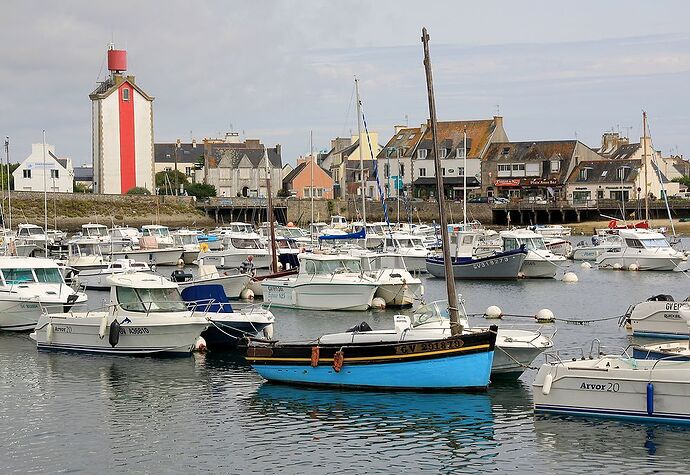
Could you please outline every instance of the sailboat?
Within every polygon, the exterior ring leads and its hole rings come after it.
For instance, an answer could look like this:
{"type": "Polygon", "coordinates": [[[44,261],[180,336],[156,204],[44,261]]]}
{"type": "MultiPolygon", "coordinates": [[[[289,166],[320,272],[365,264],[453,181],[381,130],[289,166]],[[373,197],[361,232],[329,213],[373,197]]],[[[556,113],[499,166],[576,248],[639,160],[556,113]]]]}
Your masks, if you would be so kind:
{"type": "MultiPolygon", "coordinates": [[[[264,340],[248,340],[246,346],[246,359],[261,376],[270,381],[302,385],[332,386],[346,388],[406,389],[411,390],[451,390],[484,389],[489,383],[496,339],[497,327],[493,326],[487,331],[470,334],[462,334],[462,326],[459,321],[458,300],[453,279],[446,279],[449,304],[450,336],[438,339],[389,342],[331,344],[317,340],[300,343],[286,343],[264,340]]],[[[422,33],[434,151],[438,149],[435,106],[428,46],[429,37],[425,27],[422,33]]],[[[450,267],[449,235],[446,227],[442,225],[443,245],[446,265],[450,267]]],[[[439,189],[443,189],[443,180],[440,160],[435,152],[436,176],[439,189]]],[[[443,193],[439,193],[438,200],[441,222],[446,223],[443,193]]],[[[361,119],[358,81],[356,83],[359,120],[361,119]]],[[[447,275],[451,275],[452,270],[448,268],[447,275]]]]}

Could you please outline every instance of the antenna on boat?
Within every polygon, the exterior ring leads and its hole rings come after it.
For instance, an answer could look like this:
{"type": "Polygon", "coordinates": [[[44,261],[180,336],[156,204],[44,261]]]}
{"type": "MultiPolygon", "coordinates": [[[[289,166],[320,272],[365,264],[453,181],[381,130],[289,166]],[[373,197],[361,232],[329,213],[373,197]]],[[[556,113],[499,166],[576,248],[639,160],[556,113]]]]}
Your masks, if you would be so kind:
{"type": "Polygon", "coordinates": [[[463,328],[459,321],[458,300],[450,255],[449,236],[445,210],[445,196],[441,163],[438,152],[437,124],[431,61],[429,53],[429,36],[425,27],[422,30],[422,40],[424,52],[424,63],[426,78],[433,149],[437,190],[437,200],[439,207],[439,213],[442,238],[442,244],[449,311],[451,334],[456,335],[461,333],[463,328]]]}

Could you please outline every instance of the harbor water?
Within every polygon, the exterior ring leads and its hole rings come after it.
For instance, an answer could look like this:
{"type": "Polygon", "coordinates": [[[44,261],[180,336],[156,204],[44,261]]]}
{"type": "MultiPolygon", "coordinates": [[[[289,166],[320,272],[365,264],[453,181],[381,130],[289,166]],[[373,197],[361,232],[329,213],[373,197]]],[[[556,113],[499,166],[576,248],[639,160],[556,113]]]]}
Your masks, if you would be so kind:
{"type": "MultiPolygon", "coordinates": [[[[533,416],[531,383],[537,371],[530,369],[517,382],[494,382],[485,394],[352,391],[295,388],[266,383],[236,356],[219,353],[198,354],[183,358],[148,358],[114,357],[37,351],[27,334],[0,334],[0,473],[187,473],[198,472],[223,473],[415,473],[504,472],[577,473],[592,471],[603,473],[685,472],[690,439],[690,428],[578,418],[533,416]]],[[[626,272],[585,269],[570,263],[580,280],[572,285],[554,280],[503,282],[457,282],[469,313],[482,313],[489,305],[498,305],[507,314],[534,315],[540,308],[550,308],[559,319],[596,320],[585,325],[556,321],[555,348],[588,347],[595,337],[605,345],[626,347],[631,341],[616,319],[632,304],[657,294],[670,294],[682,300],[690,293],[690,280],[685,273],[626,272]]],[[[316,337],[322,333],[340,331],[365,320],[374,328],[392,327],[394,310],[363,312],[316,312],[276,309],[275,338],[290,340],[316,337]]],[[[427,302],[445,297],[445,286],[442,280],[424,277],[427,302]]],[[[109,295],[105,292],[89,292],[92,307],[99,306],[109,295]]],[[[513,317],[503,323],[533,323],[530,319],[513,317]]],[[[475,325],[487,324],[479,317],[472,320],[475,325]]],[[[160,269],[167,276],[172,269],[160,269]]]]}

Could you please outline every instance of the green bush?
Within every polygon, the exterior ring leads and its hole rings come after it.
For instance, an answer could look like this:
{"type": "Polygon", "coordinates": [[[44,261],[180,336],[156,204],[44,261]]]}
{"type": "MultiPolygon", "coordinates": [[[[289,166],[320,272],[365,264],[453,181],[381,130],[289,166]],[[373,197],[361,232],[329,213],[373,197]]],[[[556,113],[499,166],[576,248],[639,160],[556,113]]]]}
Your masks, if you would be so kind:
{"type": "Polygon", "coordinates": [[[151,193],[147,188],[141,187],[135,187],[131,189],[125,194],[130,195],[151,195],[151,193]]]}
{"type": "Polygon", "coordinates": [[[185,185],[185,190],[189,196],[195,196],[198,198],[202,198],[213,197],[217,196],[217,192],[216,188],[212,185],[205,184],[199,183],[190,183],[185,185]]]}

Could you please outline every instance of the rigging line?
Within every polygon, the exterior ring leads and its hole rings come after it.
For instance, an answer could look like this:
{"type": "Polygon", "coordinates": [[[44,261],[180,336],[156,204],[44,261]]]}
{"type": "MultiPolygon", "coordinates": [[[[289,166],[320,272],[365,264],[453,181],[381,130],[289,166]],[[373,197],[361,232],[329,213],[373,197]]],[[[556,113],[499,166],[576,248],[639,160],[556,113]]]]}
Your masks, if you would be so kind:
{"type": "Polygon", "coordinates": [[[377,187],[381,201],[383,204],[384,217],[390,234],[392,235],[392,232],[389,218],[387,205],[382,187],[379,178],[379,173],[377,160],[374,156],[366,119],[363,106],[361,99],[360,100],[360,105],[362,116],[363,123],[364,127],[371,158],[373,163],[374,176],[376,180],[377,187]]]}
{"type": "Polygon", "coordinates": [[[349,119],[352,108],[353,100],[355,93],[356,88],[354,84],[353,83],[352,90],[350,100],[348,101],[348,105],[346,113],[343,124],[342,132],[344,132],[340,135],[345,135],[345,132],[348,132],[347,135],[351,135],[347,129],[347,124],[349,123],[349,119]]]}

